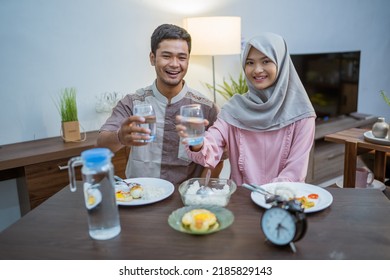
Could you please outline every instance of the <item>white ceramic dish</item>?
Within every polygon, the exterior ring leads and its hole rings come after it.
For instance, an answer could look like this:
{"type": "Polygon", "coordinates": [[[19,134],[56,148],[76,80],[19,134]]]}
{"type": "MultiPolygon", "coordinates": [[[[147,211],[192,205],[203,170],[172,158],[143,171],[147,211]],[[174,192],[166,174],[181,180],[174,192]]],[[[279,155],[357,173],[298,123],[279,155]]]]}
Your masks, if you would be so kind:
{"type": "MultiPolygon", "coordinates": [[[[168,181],[162,179],[156,178],[133,178],[129,179],[125,179],[126,182],[131,183],[138,183],[142,186],[144,190],[144,196],[138,199],[133,199],[130,201],[117,201],[117,205],[130,206],[144,205],[157,202],[167,198],[174,192],[174,185],[168,181]]],[[[120,190],[125,186],[118,184],[116,186],[116,190],[120,190]]]]}
{"type": "Polygon", "coordinates": [[[376,144],[390,146],[390,139],[389,141],[388,137],[384,138],[379,138],[375,137],[372,133],[372,131],[367,131],[362,135],[364,135],[364,139],[368,142],[374,143],[376,144]]]}
{"type": "MultiPolygon", "coordinates": [[[[372,184],[369,185],[365,188],[362,189],[378,189],[382,191],[386,189],[386,185],[383,183],[377,180],[374,180],[372,184]]],[[[336,181],[336,185],[341,188],[343,188],[343,178],[340,179],[336,181]]]]}
{"type": "MultiPolygon", "coordinates": [[[[275,189],[279,187],[291,189],[294,192],[296,197],[307,196],[314,193],[318,195],[318,199],[308,199],[316,204],[313,207],[305,209],[304,212],[308,213],[320,211],[328,207],[332,204],[333,200],[333,196],[326,190],[320,187],[313,185],[304,183],[294,182],[277,182],[275,183],[271,183],[260,186],[273,194],[275,189]]],[[[251,192],[251,199],[258,205],[264,208],[270,208],[271,204],[266,203],[263,195],[256,192],[251,192]]]]}

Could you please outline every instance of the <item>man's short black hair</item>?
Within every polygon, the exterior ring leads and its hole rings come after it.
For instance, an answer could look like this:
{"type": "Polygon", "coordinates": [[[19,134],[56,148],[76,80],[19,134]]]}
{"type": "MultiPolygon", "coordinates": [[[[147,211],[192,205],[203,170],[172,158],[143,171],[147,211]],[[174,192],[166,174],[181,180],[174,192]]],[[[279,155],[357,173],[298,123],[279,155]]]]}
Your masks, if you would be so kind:
{"type": "Polygon", "coordinates": [[[155,29],[151,37],[151,50],[153,54],[156,54],[156,51],[160,42],[166,39],[182,39],[186,41],[188,46],[189,52],[190,54],[191,50],[191,37],[190,35],[185,29],[175,25],[171,24],[162,24],[155,29]]]}

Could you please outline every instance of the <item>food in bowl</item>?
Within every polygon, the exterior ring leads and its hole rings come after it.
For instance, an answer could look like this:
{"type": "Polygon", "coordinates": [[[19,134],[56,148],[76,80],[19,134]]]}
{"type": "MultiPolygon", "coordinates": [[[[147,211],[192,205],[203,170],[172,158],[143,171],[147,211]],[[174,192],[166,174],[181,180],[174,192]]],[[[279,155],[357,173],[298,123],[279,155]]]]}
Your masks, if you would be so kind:
{"type": "Polygon", "coordinates": [[[219,225],[216,215],[212,212],[206,209],[194,209],[184,214],[182,218],[182,225],[187,229],[188,229],[193,232],[198,233],[203,233],[211,230],[215,230],[218,229],[219,225]]]}
{"type": "Polygon", "coordinates": [[[236,184],[231,179],[213,178],[210,179],[207,185],[212,191],[210,194],[204,195],[197,193],[200,188],[205,185],[205,178],[194,178],[186,181],[182,183],[179,187],[179,191],[183,202],[185,206],[196,205],[214,205],[223,207],[227,205],[230,199],[231,195],[235,192],[236,188],[236,184]]]}

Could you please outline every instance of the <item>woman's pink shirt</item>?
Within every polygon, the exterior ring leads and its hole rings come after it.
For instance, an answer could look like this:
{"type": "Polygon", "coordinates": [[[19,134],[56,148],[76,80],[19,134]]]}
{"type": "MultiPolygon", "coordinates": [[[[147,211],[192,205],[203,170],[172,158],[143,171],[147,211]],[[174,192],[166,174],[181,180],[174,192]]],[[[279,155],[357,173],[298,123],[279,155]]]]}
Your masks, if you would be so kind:
{"type": "Polygon", "coordinates": [[[206,167],[214,168],[221,159],[226,145],[231,168],[230,178],[234,180],[239,186],[245,183],[263,184],[280,181],[304,182],[307,174],[310,152],[313,144],[315,132],[315,118],[306,118],[298,121],[281,129],[273,131],[256,132],[240,129],[230,125],[224,121],[218,118],[214,124],[206,133],[202,149],[198,152],[194,152],[187,148],[188,156],[194,161],[206,167]]]}

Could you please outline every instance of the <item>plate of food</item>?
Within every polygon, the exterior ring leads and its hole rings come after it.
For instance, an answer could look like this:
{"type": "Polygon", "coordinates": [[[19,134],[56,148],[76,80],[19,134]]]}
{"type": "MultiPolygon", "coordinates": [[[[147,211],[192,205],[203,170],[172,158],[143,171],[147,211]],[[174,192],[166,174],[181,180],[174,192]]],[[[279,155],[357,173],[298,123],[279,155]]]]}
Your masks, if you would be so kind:
{"type": "Polygon", "coordinates": [[[234,217],[233,213],[225,208],[218,206],[197,206],[193,205],[180,208],[172,212],[168,218],[168,224],[174,229],[178,231],[190,234],[199,235],[209,234],[225,229],[231,225],[234,221],[234,217]]]}
{"type": "MultiPolygon", "coordinates": [[[[285,199],[290,199],[295,198],[301,202],[305,213],[308,213],[320,211],[328,207],[332,204],[333,200],[333,196],[327,190],[317,186],[309,184],[296,182],[276,182],[263,185],[261,187],[271,193],[281,195],[285,199]]],[[[256,192],[251,192],[251,198],[254,203],[264,208],[270,208],[273,204],[266,203],[263,195],[256,192]]]]}
{"type": "Polygon", "coordinates": [[[157,202],[167,198],[174,192],[174,185],[168,181],[162,179],[156,178],[132,178],[130,179],[126,179],[120,182],[116,182],[115,186],[116,192],[116,200],[118,205],[129,206],[145,205],[157,202]]]}

